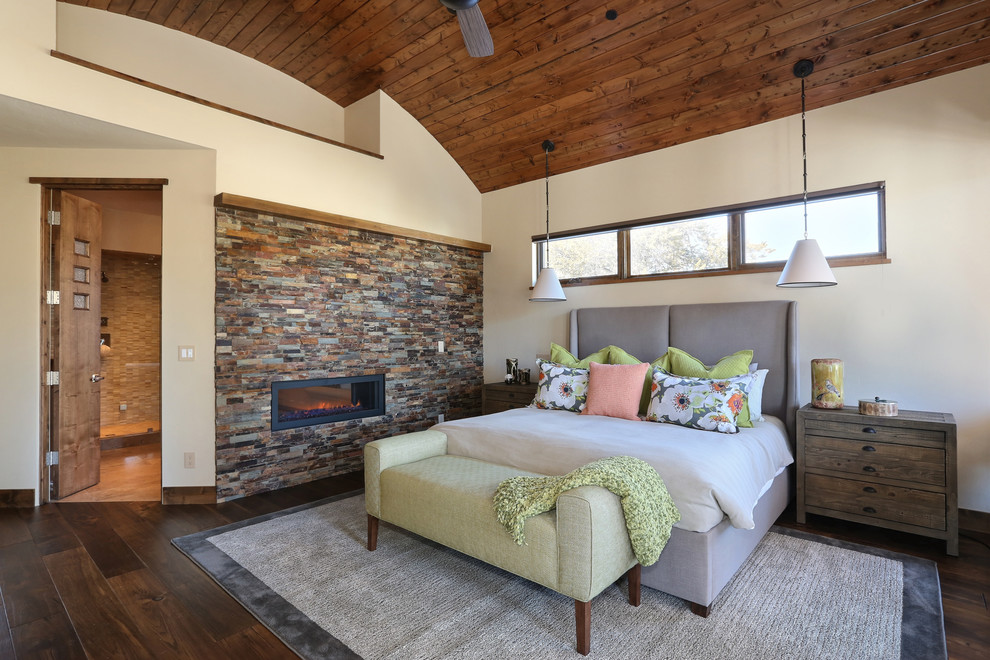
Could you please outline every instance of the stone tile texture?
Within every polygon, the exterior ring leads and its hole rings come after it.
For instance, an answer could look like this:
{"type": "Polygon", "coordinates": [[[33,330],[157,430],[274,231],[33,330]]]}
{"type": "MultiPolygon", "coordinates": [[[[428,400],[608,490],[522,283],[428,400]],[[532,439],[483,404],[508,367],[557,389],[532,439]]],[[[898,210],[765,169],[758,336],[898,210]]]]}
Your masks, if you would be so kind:
{"type": "Polygon", "coordinates": [[[102,270],[108,281],[101,283],[101,317],[108,321],[100,330],[102,335],[109,335],[110,351],[101,351],[101,373],[105,378],[101,384],[101,427],[132,425],[141,432],[158,428],[160,419],[161,291],[161,260],[159,256],[109,251],[102,251],[102,270]]]}
{"type": "Polygon", "coordinates": [[[217,485],[219,502],[361,469],[363,444],[374,439],[429,428],[441,412],[451,419],[480,414],[482,372],[482,252],[249,211],[218,208],[216,212],[216,363],[217,485]],[[386,415],[271,432],[271,383],[275,381],[386,373],[386,415]],[[437,353],[437,341],[446,341],[446,353],[437,353]]]}

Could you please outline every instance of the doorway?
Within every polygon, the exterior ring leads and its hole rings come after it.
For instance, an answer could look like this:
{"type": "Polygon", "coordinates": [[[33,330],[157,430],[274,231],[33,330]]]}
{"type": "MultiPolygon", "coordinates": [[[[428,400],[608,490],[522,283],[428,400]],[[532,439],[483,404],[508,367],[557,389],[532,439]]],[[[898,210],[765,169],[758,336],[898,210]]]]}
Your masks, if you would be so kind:
{"type": "Polygon", "coordinates": [[[42,485],[43,501],[161,501],[161,285],[162,183],[157,180],[142,183],[83,180],[46,186],[46,205],[60,211],[66,222],[54,225],[46,218],[49,263],[42,278],[52,289],[59,280],[56,271],[88,268],[90,310],[80,310],[63,302],[73,300],[88,286],[77,282],[61,282],[57,305],[42,305],[48,331],[43,338],[43,364],[52,366],[55,384],[44,387],[42,485]],[[99,233],[89,243],[93,252],[69,269],[59,262],[80,257],[65,250],[66,241],[77,242],[77,219],[64,217],[91,205],[99,216],[99,233]],[[71,394],[73,377],[84,382],[77,395],[87,400],[81,405],[71,394]],[[66,366],[89,359],[91,366],[76,375],[66,366]],[[79,410],[84,410],[96,423],[79,424],[79,410]],[[98,322],[98,335],[88,335],[89,330],[80,326],[98,322]]]}

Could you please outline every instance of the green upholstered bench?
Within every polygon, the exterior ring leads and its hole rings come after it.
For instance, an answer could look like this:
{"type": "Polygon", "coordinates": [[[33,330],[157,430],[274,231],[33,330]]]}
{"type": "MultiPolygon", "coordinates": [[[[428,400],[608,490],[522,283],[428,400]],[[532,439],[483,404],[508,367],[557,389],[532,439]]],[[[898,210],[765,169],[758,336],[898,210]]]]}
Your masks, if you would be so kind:
{"type": "Polygon", "coordinates": [[[491,500],[499,483],[508,477],[531,474],[517,469],[447,454],[447,435],[438,431],[425,431],[375,441],[365,445],[365,493],[368,516],[368,550],[375,550],[380,519],[574,598],[578,651],[586,655],[590,650],[590,601],[606,587],[628,574],[630,604],[640,605],[640,569],[630,544],[619,497],[604,488],[588,485],[567,491],[559,497],[556,509],[528,519],[525,528],[526,544],[520,547],[496,518],[491,500]]]}

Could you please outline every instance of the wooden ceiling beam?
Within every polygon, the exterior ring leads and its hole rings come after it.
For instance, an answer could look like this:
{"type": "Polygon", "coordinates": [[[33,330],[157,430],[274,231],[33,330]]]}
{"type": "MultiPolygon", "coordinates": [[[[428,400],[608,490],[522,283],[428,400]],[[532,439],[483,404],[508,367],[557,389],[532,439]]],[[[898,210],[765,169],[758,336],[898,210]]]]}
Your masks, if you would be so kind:
{"type": "Polygon", "coordinates": [[[240,2],[241,7],[235,10],[235,14],[223,25],[212,39],[213,43],[226,47],[231,48],[230,44],[237,36],[267,4],[269,0],[231,0],[240,2]]]}
{"type": "Polygon", "coordinates": [[[400,77],[390,77],[385,87],[393,97],[415,99],[421,91],[415,87],[427,84],[432,94],[447,94],[449,102],[456,102],[482,89],[477,82],[480,76],[486,85],[507,75],[500,71],[500,62],[509,61],[520,63],[528,70],[538,68],[546,42],[552,38],[554,57],[558,57],[561,50],[567,48],[564,44],[576,34],[583,34],[585,44],[595,23],[606,23],[614,31],[615,25],[604,18],[605,7],[600,0],[584,0],[568,4],[555,11],[548,12],[544,5],[524,3],[512,19],[495,27],[491,35],[499,44],[495,56],[488,58],[462,58],[459,53],[463,50],[463,41],[455,42],[455,48],[438,54],[434,46],[434,51],[421,54],[425,60],[438,59],[452,55],[458,57],[458,65],[453,68],[432,66],[432,61],[426,61],[424,66],[404,67],[400,77]],[[446,87],[443,93],[437,88],[445,82],[453,82],[453,87],[446,87]]]}
{"type": "Polygon", "coordinates": [[[385,4],[357,0],[62,0],[168,26],[240,52],[296,78],[344,107],[381,88],[430,131],[483,192],[542,177],[541,140],[551,138],[559,143],[553,159],[556,172],[597,164],[792,114],[797,106],[792,62],[808,56],[819,64],[808,94],[813,104],[831,104],[975,66],[990,59],[990,0],[946,0],[918,2],[899,0],[799,0],[753,3],[749,0],[644,2],[632,0],[480,0],[496,46],[496,56],[468,58],[456,20],[435,0],[391,0],[385,4]],[[616,21],[605,20],[605,9],[617,10],[616,21]]]}
{"type": "Polygon", "coordinates": [[[439,28],[450,19],[445,13],[434,11],[430,3],[418,3],[413,12],[408,13],[391,25],[381,40],[364,39],[344,56],[331,61],[312,80],[314,88],[327,91],[321,92],[345,106],[361,98],[360,93],[370,88],[376,89],[387,85],[386,68],[393,69],[398,66],[401,54],[411,44],[416,44],[420,52],[439,40],[439,28]],[[337,89],[343,85],[360,90],[352,95],[337,89]],[[365,72],[360,83],[355,81],[353,71],[365,72]],[[374,77],[370,84],[364,80],[374,77]],[[435,39],[429,35],[437,35],[435,39]]]}
{"type": "Polygon", "coordinates": [[[268,0],[253,16],[230,41],[226,46],[242,54],[254,40],[274,21],[278,18],[284,8],[284,0],[268,0]]]}
{"type": "MultiPolygon", "coordinates": [[[[794,113],[785,109],[794,104],[786,94],[773,99],[757,99],[746,97],[728,100],[717,108],[706,108],[689,111],[666,124],[646,124],[616,132],[607,136],[608,149],[602,149],[598,143],[572,143],[566,135],[558,141],[552,162],[553,172],[559,174],[637,154],[644,153],[752,125],[754,110],[766,121],[782,118],[794,113]]],[[[834,81],[815,89],[815,97],[809,97],[809,109],[814,109],[961,70],[990,62],[990,38],[941,54],[936,53],[898,66],[894,69],[878,69],[854,78],[846,78],[836,75],[834,81]]],[[[487,192],[542,177],[543,163],[533,160],[541,154],[538,144],[529,148],[527,153],[516,152],[497,167],[469,171],[469,175],[487,183],[480,191],[487,192]]]]}
{"type": "MultiPolygon", "coordinates": [[[[731,22],[731,17],[720,18],[708,13],[697,18],[709,27],[696,32],[690,25],[672,25],[663,32],[669,41],[655,48],[641,48],[644,54],[634,59],[624,53],[606,54],[587,60],[584,68],[553,75],[564,81],[547,100],[559,101],[572,94],[594,89],[602,90],[598,97],[606,103],[624,103],[646,96],[654,89],[678,89],[672,93],[679,97],[687,97],[692,88],[709,80],[729,68],[747,64],[758,58],[773,55],[782,58],[787,47],[821,38],[820,22],[827,21],[831,14],[811,13],[800,20],[792,11],[767,18],[763,23],[749,21],[733,24],[734,34],[742,35],[738,43],[730,44],[715,37],[717,28],[711,26],[731,22]],[[614,93],[624,94],[617,100],[614,93]]],[[[537,81],[524,86],[516,83],[489,104],[474,104],[472,115],[457,118],[467,134],[477,125],[472,120],[492,126],[505,117],[519,116],[520,109],[506,105],[509,98],[531,99],[541,91],[537,81]],[[494,107],[496,113],[482,111],[494,107]]],[[[420,119],[428,125],[444,121],[443,113],[438,112],[420,119]]],[[[448,134],[434,133],[446,145],[449,140],[448,134]]],[[[754,62],[748,69],[757,69],[754,62]]]]}
{"type": "MultiPolygon", "coordinates": [[[[562,104],[569,112],[558,115],[567,118],[567,124],[576,127],[605,124],[619,115],[625,126],[651,117],[677,114],[686,107],[717,102],[720,95],[757,90],[792,77],[791,68],[799,56],[784,61],[779,55],[795,50],[802,57],[812,56],[815,39],[802,44],[787,43],[783,49],[750,61],[726,58],[707,62],[715,70],[702,72],[689,70],[685,80],[658,78],[651,80],[629,80],[637,98],[632,99],[626,94],[617,103],[609,92],[623,92],[621,79],[613,89],[602,86],[606,93],[581,105],[562,104]],[[692,96],[688,98],[667,94],[672,86],[683,87],[691,80],[699,81],[691,85],[692,96]],[[641,109],[635,113],[627,111],[631,104],[641,109]]],[[[535,129],[545,128],[548,117],[556,117],[545,112],[527,123],[530,114],[518,114],[509,122],[491,122],[489,126],[452,139],[436,136],[451,154],[466,167],[474,155],[483,153],[489,147],[503,152],[507,147],[507,136],[532,134],[535,129]]],[[[894,31],[886,30],[879,36],[864,42],[855,27],[828,35],[828,55],[822,55],[830,68],[845,62],[861,60],[868,51],[881,51],[903,42],[894,31]]],[[[966,28],[944,31],[959,21],[972,25],[975,11],[970,9],[956,12],[957,16],[940,15],[928,20],[908,24],[900,30],[911,30],[915,38],[925,38],[924,47],[929,48],[929,39],[936,39],[938,49],[969,40],[966,28]]],[[[895,50],[893,58],[907,57],[906,50],[895,50]]],[[[645,69],[638,73],[648,74],[651,70],[645,69]]]]}
{"type": "Polygon", "coordinates": [[[233,19],[244,6],[244,0],[223,0],[220,5],[207,19],[199,30],[195,35],[200,38],[215,43],[214,40],[223,28],[233,19]]]}
{"type": "MultiPolygon", "coordinates": [[[[335,8],[336,12],[328,12],[317,23],[319,27],[310,29],[294,38],[290,43],[284,45],[277,53],[273,47],[271,54],[263,53],[263,57],[268,56],[267,60],[271,66],[281,70],[305,55],[316,40],[329,33],[334,24],[342,22],[343,18],[339,13],[342,9],[342,5],[338,4],[335,8]],[[332,17],[329,21],[325,21],[327,17],[332,17]]],[[[397,21],[401,23],[401,19],[396,18],[396,5],[388,4],[385,9],[376,16],[376,22],[367,26],[376,30],[376,35],[379,31],[395,29],[391,26],[397,21]]],[[[360,31],[352,31],[348,36],[352,41],[356,38],[358,44],[368,40],[362,39],[360,31]]],[[[342,44],[338,44],[338,52],[343,50],[342,44]]]]}
{"type": "MultiPolygon", "coordinates": [[[[564,42],[563,48],[571,48],[564,57],[551,57],[557,49],[545,49],[539,60],[528,63],[529,70],[513,70],[481,87],[481,91],[471,96],[470,102],[475,107],[484,107],[492,103],[503,106],[515,98],[529,98],[541,94],[556,96],[562,87],[582,87],[602,79],[598,70],[618,66],[610,75],[619,76],[630,73],[643,67],[642,57],[654,51],[670,53],[676,50],[688,50],[705,42],[697,36],[699,25],[724,24],[731,22],[732,12],[744,12],[747,4],[742,0],[731,1],[702,9],[700,3],[690,5],[674,16],[668,13],[658,14],[627,32],[614,33],[591,44],[579,47],[577,42],[564,42]]],[[[410,100],[408,111],[428,122],[439,121],[453,114],[452,110],[457,105],[450,89],[442,88],[435,93],[410,100]]],[[[474,79],[460,81],[466,89],[474,89],[474,79]]],[[[751,21],[756,21],[767,8],[762,6],[751,21]]]]}

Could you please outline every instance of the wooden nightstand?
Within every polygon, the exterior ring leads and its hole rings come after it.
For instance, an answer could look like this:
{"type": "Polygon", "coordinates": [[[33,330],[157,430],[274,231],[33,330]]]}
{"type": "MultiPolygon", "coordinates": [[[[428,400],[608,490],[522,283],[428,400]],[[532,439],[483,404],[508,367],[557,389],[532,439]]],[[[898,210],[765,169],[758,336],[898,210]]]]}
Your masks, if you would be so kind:
{"type": "Polygon", "coordinates": [[[952,414],[903,410],[895,417],[865,416],[850,408],[835,410],[814,408],[808,403],[797,412],[797,522],[804,523],[808,512],[946,540],[946,553],[958,557],[958,535],[956,425],[952,414]]]}
{"type": "Polygon", "coordinates": [[[533,383],[527,385],[515,384],[495,383],[483,384],[482,399],[482,414],[488,414],[528,406],[532,401],[536,393],[537,385],[533,383]]]}

